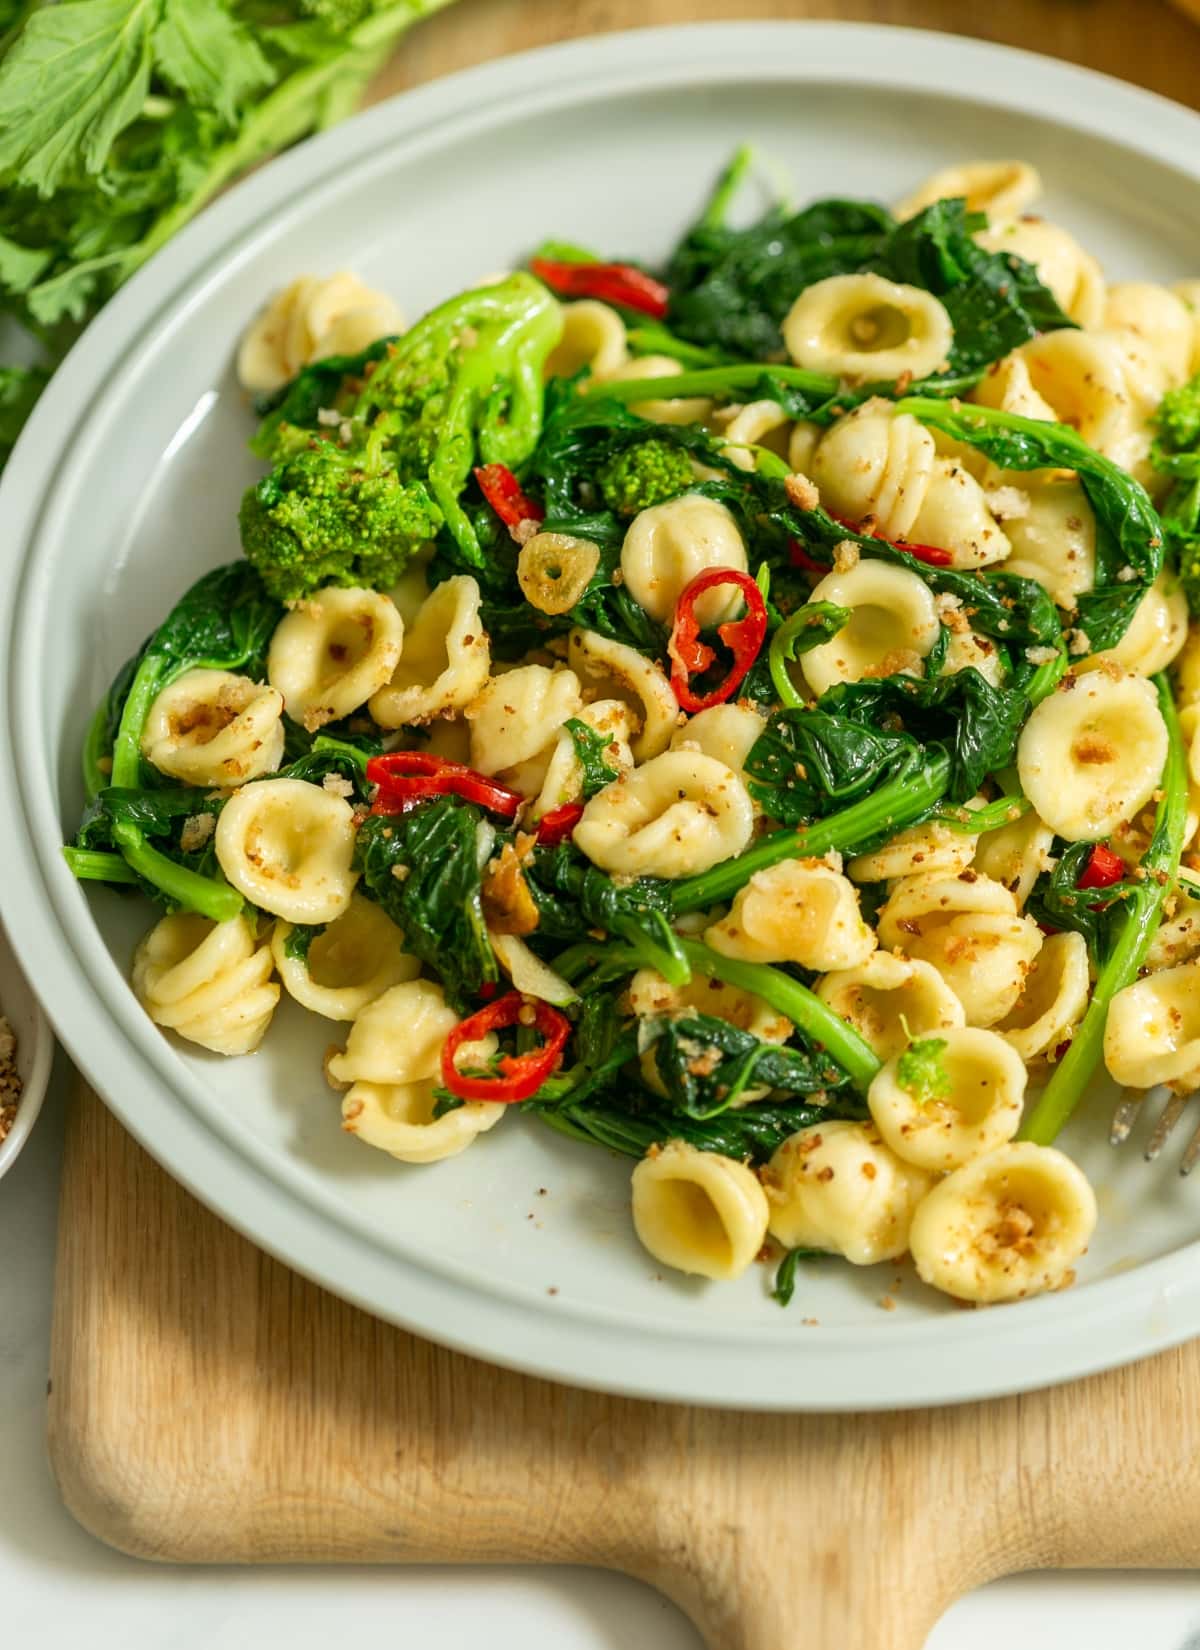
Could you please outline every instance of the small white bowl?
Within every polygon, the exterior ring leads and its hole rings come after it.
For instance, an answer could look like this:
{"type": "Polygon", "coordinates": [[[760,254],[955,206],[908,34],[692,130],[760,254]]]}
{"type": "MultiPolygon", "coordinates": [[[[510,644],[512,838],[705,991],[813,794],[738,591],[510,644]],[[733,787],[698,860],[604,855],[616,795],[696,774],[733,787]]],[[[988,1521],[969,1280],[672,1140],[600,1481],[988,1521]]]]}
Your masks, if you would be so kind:
{"type": "Polygon", "coordinates": [[[7,1018],[17,1039],[16,1063],[23,1085],[15,1121],[6,1138],[0,1142],[0,1180],[12,1166],[29,1136],[44,1100],[53,1058],[54,1038],[50,1023],[17,964],[4,930],[0,926],[0,1014],[7,1018]]]}

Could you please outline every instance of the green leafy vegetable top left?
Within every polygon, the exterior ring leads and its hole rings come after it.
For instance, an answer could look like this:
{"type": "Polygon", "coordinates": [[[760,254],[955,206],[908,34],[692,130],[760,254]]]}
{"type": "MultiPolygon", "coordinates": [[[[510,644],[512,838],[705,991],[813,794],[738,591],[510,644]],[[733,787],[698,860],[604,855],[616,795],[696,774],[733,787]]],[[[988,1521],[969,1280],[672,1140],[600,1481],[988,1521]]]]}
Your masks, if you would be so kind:
{"type": "Polygon", "coordinates": [[[268,9],[255,0],[30,0],[0,44],[0,303],[38,339],[43,357],[35,368],[1,365],[3,418],[0,422],[0,463],[7,455],[48,373],[99,306],[215,193],[253,164],[349,113],[402,32],[451,0],[362,0],[361,4],[327,5],[308,0],[279,0],[268,9]]]}

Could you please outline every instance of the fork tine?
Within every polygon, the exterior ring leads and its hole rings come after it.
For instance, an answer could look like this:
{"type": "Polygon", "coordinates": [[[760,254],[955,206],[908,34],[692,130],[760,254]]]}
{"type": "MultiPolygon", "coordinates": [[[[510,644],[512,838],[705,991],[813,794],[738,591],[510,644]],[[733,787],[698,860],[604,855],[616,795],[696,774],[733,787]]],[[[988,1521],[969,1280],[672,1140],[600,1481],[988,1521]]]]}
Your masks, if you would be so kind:
{"type": "Polygon", "coordinates": [[[1180,1167],[1180,1174],[1186,1177],[1191,1173],[1200,1157],[1200,1127],[1198,1127],[1191,1138],[1183,1156],[1180,1167]]]}
{"type": "Polygon", "coordinates": [[[1123,1091],[1113,1116],[1109,1139],[1112,1146],[1119,1146],[1127,1140],[1137,1119],[1146,1096],[1146,1091],[1127,1088],[1123,1091]]]}
{"type": "Polygon", "coordinates": [[[1152,1161],[1158,1156],[1184,1110],[1190,1095],[1186,1094],[1182,1095],[1172,1094],[1159,1117],[1145,1152],[1146,1161],[1152,1161]]]}

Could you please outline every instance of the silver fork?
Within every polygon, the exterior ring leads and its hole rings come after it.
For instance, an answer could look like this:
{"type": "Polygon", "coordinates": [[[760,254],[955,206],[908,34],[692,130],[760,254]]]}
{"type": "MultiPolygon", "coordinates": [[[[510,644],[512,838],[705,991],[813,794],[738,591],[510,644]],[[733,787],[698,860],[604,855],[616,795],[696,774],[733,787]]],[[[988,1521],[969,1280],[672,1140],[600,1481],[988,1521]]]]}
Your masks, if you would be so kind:
{"type": "MultiPolygon", "coordinates": [[[[1153,1161],[1158,1157],[1192,1097],[1192,1090],[1181,1094],[1168,1090],[1166,1102],[1156,1121],[1144,1154],[1146,1162],[1153,1161]]],[[[1127,1140],[1151,1091],[1128,1088],[1123,1091],[1113,1116],[1109,1139],[1112,1146],[1120,1146],[1127,1140]]],[[[1180,1164],[1180,1175],[1187,1177],[1200,1160],[1200,1127],[1196,1128],[1185,1149],[1180,1164]]]]}

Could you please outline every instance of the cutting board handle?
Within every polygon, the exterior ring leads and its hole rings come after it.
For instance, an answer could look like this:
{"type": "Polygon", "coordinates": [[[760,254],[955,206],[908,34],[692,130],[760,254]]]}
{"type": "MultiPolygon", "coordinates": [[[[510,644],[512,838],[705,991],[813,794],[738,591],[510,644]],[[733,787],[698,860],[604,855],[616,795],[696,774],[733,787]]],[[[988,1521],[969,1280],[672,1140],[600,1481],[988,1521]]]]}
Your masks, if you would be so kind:
{"type": "Polygon", "coordinates": [[[958,1595],[1000,1574],[1039,1567],[1194,1566],[1200,1554],[1200,1346],[1194,1343],[1145,1363],[1065,1388],[979,1405],[875,1415],[780,1416],[693,1409],[604,1397],[500,1371],[413,1338],[324,1293],[240,1239],[162,1173],[86,1090],[68,1114],[49,1405],[51,1458],[67,1505],[96,1536],[141,1557],[188,1562],[581,1562],[624,1571],[658,1586],[694,1620],[712,1650],[921,1650],[933,1622],[958,1595]]]}

